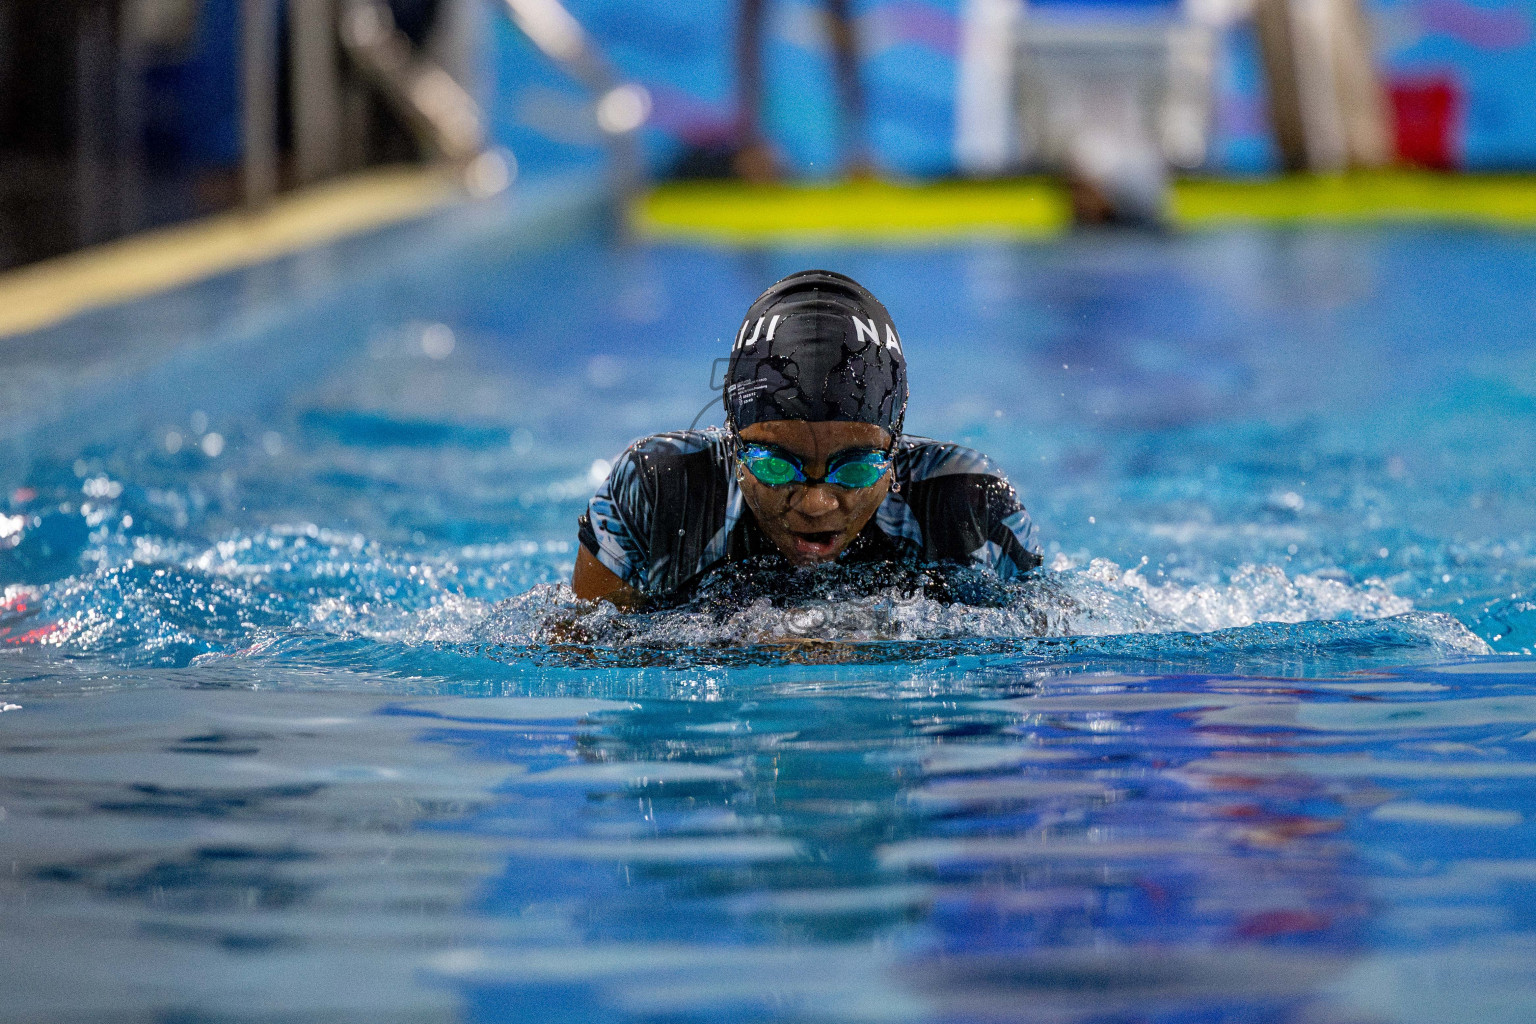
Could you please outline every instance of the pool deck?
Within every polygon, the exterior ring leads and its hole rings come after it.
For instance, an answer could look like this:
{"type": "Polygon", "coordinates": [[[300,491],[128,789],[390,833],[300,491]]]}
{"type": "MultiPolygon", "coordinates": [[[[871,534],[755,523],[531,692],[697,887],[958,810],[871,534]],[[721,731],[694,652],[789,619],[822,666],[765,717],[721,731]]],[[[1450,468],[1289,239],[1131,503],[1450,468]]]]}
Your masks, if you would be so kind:
{"type": "Polygon", "coordinates": [[[450,176],[440,169],[416,167],[394,167],[375,170],[291,194],[260,210],[225,213],[187,224],[153,230],[0,274],[0,338],[43,328],[84,311],[134,299],[425,215],[450,203],[460,194],[450,176]]]}

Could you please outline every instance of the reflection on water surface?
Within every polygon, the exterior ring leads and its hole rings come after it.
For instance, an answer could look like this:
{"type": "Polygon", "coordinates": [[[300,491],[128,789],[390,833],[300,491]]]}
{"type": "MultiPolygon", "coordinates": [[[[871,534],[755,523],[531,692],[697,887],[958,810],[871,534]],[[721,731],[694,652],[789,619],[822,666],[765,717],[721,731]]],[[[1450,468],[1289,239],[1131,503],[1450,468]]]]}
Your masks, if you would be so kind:
{"type": "Polygon", "coordinates": [[[302,1019],[337,1008],[409,1020],[467,1011],[474,1019],[692,1019],[1449,1021],[1450,991],[1476,978],[1479,1020],[1520,1020],[1536,996],[1518,956],[1531,939],[1536,703],[1509,690],[1536,674],[1527,660],[1360,673],[1315,680],[1045,672],[984,665],[978,695],[903,696],[877,684],[818,679],[814,668],[741,669],[740,689],[717,699],[494,696],[449,697],[228,688],[166,689],[164,672],[97,695],[26,694],[4,717],[4,942],[23,1019],[69,1005],[81,1014],[302,1019]],[[71,952],[82,944],[139,964],[126,984],[119,965],[83,966],[71,952]]]}

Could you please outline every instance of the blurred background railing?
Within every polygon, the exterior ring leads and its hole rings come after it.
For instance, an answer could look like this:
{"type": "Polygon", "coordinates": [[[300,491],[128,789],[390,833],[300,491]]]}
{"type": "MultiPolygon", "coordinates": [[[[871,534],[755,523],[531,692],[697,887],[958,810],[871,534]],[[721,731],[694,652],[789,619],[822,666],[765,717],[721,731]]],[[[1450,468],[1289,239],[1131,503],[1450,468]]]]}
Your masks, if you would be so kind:
{"type": "Polygon", "coordinates": [[[0,267],[22,264],[155,225],[267,202],[286,191],[379,165],[445,164],[475,195],[498,191],[514,178],[608,168],[622,190],[650,177],[774,179],[994,177],[1047,172],[1067,180],[1082,218],[1155,220],[1170,176],[1329,172],[1397,164],[1442,170],[1523,171],[1536,167],[1536,0],[716,0],[48,0],[0,0],[0,267]]]}

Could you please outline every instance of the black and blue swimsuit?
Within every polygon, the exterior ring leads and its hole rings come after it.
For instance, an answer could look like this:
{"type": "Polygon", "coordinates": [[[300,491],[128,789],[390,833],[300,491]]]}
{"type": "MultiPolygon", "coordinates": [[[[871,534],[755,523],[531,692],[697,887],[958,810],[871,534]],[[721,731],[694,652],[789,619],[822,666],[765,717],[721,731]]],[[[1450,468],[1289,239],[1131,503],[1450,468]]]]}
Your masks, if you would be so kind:
{"type": "MultiPolygon", "coordinates": [[[[615,575],[650,599],[684,596],[707,573],[725,563],[778,554],[746,506],[735,475],[728,434],[721,428],[656,434],[633,443],[618,459],[580,518],[578,536],[582,545],[615,575]]],[[[1039,566],[1042,559],[1036,528],[1005,475],[985,456],[969,448],[903,434],[893,449],[893,469],[899,489],[892,489],[862,532],[839,557],[840,562],[899,561],[914,563],[958,563],[986,569],[1006,580],[1039,566]]]]}

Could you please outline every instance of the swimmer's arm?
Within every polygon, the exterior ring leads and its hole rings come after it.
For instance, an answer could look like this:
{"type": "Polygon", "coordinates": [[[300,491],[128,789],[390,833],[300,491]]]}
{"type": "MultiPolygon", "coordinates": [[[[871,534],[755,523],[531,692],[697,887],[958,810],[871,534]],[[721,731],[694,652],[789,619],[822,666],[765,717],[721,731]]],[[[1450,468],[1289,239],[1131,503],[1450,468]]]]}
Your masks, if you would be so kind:
{"type": "Polygon", "coordinates": [[[626,583],[599,561],[584,545],[578,544],[578,553],[572,580],[572,589],[577,597],[586,600],[607,600],[621,610],[630,611],[638,609],[643,599],[639,592],[626,583]]]}

